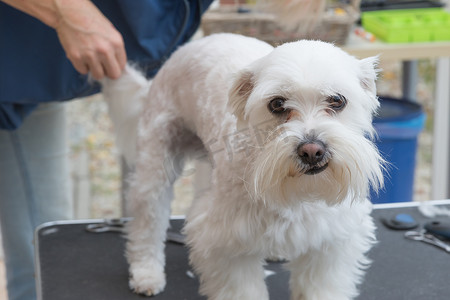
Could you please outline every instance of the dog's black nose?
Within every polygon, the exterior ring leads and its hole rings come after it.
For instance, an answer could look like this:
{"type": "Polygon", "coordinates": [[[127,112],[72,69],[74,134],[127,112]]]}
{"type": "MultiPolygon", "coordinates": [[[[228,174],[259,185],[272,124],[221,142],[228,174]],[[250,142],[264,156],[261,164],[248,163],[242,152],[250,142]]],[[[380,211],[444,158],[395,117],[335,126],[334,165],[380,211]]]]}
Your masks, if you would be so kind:
{"type": "Polygon", "coordinates": [[[315,142],[311,142],[300,144],[297,150],[297,152],[299,156],[303,163],[311,165],[315,165],[319,163],[324,157],[326,150],[325,151],[325,146],[322,142],[316,141],[315,142]]]}

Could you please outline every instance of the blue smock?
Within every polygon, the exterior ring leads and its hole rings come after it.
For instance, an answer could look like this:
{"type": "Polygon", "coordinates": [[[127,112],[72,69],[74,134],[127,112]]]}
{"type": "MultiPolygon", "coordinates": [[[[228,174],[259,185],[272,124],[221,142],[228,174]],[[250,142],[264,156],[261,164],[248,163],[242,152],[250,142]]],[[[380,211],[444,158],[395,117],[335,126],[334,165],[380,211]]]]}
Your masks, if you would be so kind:
{"type": "MultiPolygon", "coordinates": [[[[63,101],[86,96],[99,92],[99,86],[88,81],[87,76],[78,73],[67,58],[63,49],[59,42],[56,31],[38,20],[3,3],[0,3],[0,129],[14,129],[19,127],[25,117],[36,108],[39,103],[54,101],[63,101]]],[[[200,24],[201,16],[213,0],[93,0],[93,2],[114,25],[123,36],[128,60],[137,64],[149,77],[154,76],[163,63],[177,47],[190,39],[200,24]]]]}

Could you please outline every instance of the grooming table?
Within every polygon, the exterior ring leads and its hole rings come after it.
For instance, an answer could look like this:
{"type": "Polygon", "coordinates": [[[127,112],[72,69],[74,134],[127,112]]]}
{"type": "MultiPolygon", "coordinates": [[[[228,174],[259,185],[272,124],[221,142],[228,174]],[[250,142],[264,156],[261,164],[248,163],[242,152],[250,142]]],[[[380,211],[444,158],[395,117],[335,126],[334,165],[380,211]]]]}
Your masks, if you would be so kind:
{"type": "MultiPolygon", "coordinates": [[[[154,297],[150,298],[132,293],[128,287],[128,267],[124,255],[125,240],[120,232],[91,233],[86,230],[87,224],[98,224],[105,220],[89,220],[85,221],[57,222],[43,224],[36,231],[35,238],[38,299],[47,300],[107,300],[149,299],[160,300],[189,300],[206,299],[198,295],[198,281],[190,275],[186,248],[180,244],[168,242],[166,247],[167,265],[166,263],[167,285],[164,292],[154,297]]],[[[416,202],[377,206],[373,213],[377,228],[377,236],[379,243],[370,251],[369,256],[373,261],[360,287],[361,293],[357,300],[397,300],[401,299],[418,300],[432,300],[449,299],[450,289],[450,254],[436,247],[404,238],[404,231],[396,231],[388,229],[379,221],[381,217],[389,218],[397,213],[407,213],[422,225],[431,220],[423,217],[418,211],[416,202]]],[[[282,300],[289,299],[288,282],[289,274],[280,263],[269,263],[265,269],[273,272],[266,279],[271,299],[282,300]]],[[[173,230],[180,230],[184,219],[176,218],[171,221],[173,230]]],[[[450,207],[450,199],[433,203],[450,207]]],[[[437,217],[432,220],[449,220],[449,217],[437,217]]]]}

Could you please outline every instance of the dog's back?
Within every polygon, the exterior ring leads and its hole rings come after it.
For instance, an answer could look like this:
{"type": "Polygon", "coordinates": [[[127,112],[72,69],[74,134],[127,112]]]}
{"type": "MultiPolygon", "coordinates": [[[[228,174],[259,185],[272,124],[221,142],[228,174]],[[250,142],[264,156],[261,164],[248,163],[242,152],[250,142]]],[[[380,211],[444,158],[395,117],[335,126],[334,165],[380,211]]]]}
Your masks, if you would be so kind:
{"type": "Polygon", "coordinates": [[[127,67],[122,77],[117,80],[105,79],[102,83],[103,91],[114,125],[119,152],[124,155],[129,165],[135,164],[137,120],[144,115],[142,128],[146,127],[162,114],[171,114],[173,118],[183,119],[183,126],[191,132],[200,137],[204,145],[215,137],[217,132],[201,114],[207,111],[221,120],[227,113],[227,93],[237,72],[254,61],[272,51],[273,47],[257,39],[225,33],[212,35],[189,43],[181,47],[169,58],[154,79],[154,88],[150,89],[150,81],[131,66],[127,67]]]}
{"type": "Polygon", "coordinates": [[[216,34],[190,43],[177,50],[167,61],[154,80],[154,89],[150,89],[149,102],[146,106],[152,120],[157,112],[153,113],[157,107],[165,111],[169,110],[173,113],[182,116],[185,122],[185,126],[198,135],[204,142],[215,137],[218,132],[208,120],[212,114],[217,119],[223,119],[227,112],[227,97],[232,81],[238,72],[256,60],[272,51],[273,47],[268,44],[256,39],[232,34],[216,34]],[[155,103],[155,94],[166,93],[162,98],[171,100],[163,103],[155,103]]]}

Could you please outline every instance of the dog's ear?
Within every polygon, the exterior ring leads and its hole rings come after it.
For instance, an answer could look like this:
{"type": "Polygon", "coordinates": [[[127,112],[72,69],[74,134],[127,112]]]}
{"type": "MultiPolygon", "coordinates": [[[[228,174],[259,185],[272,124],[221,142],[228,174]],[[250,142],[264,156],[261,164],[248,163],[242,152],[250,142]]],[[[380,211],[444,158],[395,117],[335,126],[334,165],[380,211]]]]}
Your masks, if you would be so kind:
{"type": "Polygon", "coordinates": [[[246,118],[245,113],[245,108],[248,98],[252,92],[254,87],[254,73],[248,70],[243,70],[237,75],[229,91],[228,107],[232,113],[236,116],[238,123],[238,128],[242,127],[246,118]]]}
{"type": "Polygon", "coordinates": [[[376,82],[377,76],[380,71],[378,68],[379,59],[378,55],[360,60],[360,83],[364,90],[365,90],[374,96],[376,96],[376,82]]]}

